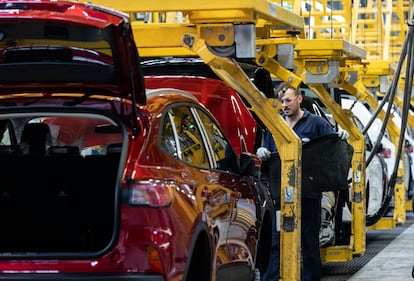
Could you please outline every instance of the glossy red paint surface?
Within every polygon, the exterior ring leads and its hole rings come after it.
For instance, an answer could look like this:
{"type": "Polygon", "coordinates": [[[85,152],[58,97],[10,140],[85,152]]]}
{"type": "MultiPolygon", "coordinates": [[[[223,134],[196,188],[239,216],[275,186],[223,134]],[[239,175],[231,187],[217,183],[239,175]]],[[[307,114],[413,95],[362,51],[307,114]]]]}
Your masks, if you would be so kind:
{"type": "Polygon", "coordinates": [[[145,95],[141,72],[139,66],[139,58],[131,29],[129,27],[129,17],[124,13],[92,5],[67,1],[51,1],[47,0],[33,1],[20,1],[0,0],[0,33],[3,41],[14,43],[0,45],[0,78],[0,92],[21,91],[52,91],[65,88],[74,90],[88,87],[92,88],[101,89],[101,94],[132,99],[132,94],[138,103],[145,103],[145,95]],[[43,56],[53,56],[51,60],[38,60],[43,56]],[[41,73],[45,74],[40,84],[36,81],[41,73]],[[9,76],[13,72],[19,72],[21,76],[9,76]],[[23,67],[22,58],[28,62],[23,67]],[[12,24],[18,27],[11,29],[12,24]]]}
{"type": "MultiPolygon", "coordinates": [[[[104,28],[111,25],[120,25],[124,20],[121,16],[121,12],[118,12],[118,16],[107,13],[103,13],[91,7],[81,4],[69,1],[59,1],[59,2],[47,0],[35,1],[18,1],[0,0],[0,6],[3,6],[0,13],[1,14],[0,19],[7,19],[11,21],[21,18],[30,17],[45,21],[62,20],[76,24],[80,24],[91,25],[100,28],[104,28]],[[6,6],[7,4],[7,8],[3,8],[6,6]]],[[[127,15],[123,14],[123,18],[127,15]]]]}
{"type": "MultiPolygon", "coordinates": [[[[164,94],[149,98],[147,105],[139,109],[141,133],[138,137],[129,139],[129,151],[122,181],[124,189],[130,186],[127,182],[135,182],[143,179],[167,181],[175,185],[173,202],[169,205],[161,208],[153,208],[145,206],[132,206],[125,203],[119,206],[120,225],[116,243],[100,257],[90,258],[80,257],[68,260],[56,258],[51,259],[26,259],[0,260],[0,272],[9,272],[35,274],[40,272],[69,273],[99,273],[124,274],[128,272],[144,274],[162,274],[166,280],[181,280],[197,243],[196,237],[204,237],[208,239],[202,243],[206,256],[210,250],[213,258],[214,274],[227,271],[233,268],[244,268],[245,272],[253,272],[259,230],[256,223],[258,219],[255,187],[250,177],[246,177],[224,171],[201,169],[187,164],[173,157],[160,148],[159,138],[163,113],[172,105],[184,103],[198,105],[198,100],[178,94],[164,94]],[[148,246],[152,246],[158,251],[163,269],[163,273],[155,272],[150,266],[146,255],[148,246]]],[[[57,125],[72,126],[74,132],[81,127],[81,123],[59,123],[59,118],[51,118],[46,122],[57,125]]],[[[96,100],[96,103],[88,101],[87,106],[79,105],[85,108],[104,108],[105,101],[96,100]]],[[[40,106],[50,104],[49,97],[35,101],[31,106],[40,106]]],[[[11,100],[17,105],[24,104],[25,98],[11,100]]],[[[54,98],[54,104],[63,104],[66,99],[61,100],[54,98]]],[[[111,102],[116,108],[123,107],[117,102],[111,102]]]]}
{"type": "MultiPolygon", "coordinates": [[[[74,179],[79,180],[70,186],[75,202],[100,207],[102,212],[73,207],[77,214],[66,221],[52,203],[46,221],[35,213],[33,220],[24,220],[29,225],[18,229],[31,230],[37,234],[32,243],[31,231],[19,234],[22,240],[15,239],[12,246],[0,244],[0,273],[3,279],[18,280],[62,279],[69,280],[96,280],[103,276],[109,280],[194,281],[226,280],[251,281],[254,273],[262,224],[266,224],[263,233],[270,235],[270,219],[271,203],[263,187],[260,191],[251,175],[242,174],[236,169],[230,170],[220,169],[213,140],[209,140],[205,128],[201,142],[206,152],[206,167],[200,167],[163,148],[164,117],[169,115],[172,108],[185,105],[199,119],[199,128],[203,128],[200,115],[214,128],[219,127],[211,114],[194,96],[170,90],[146,97],[138,55],[128,21],[124,14],[74,2],[62,1],[0,1],[0,28],[26,28],[34,33],[15,32],[16,42],[29,42],[22,45],[0,45],[3,54],[0,58],[0,119],[18,125],[13,144],[21,144],[21,125],[33,120],[41,125],[47,124],[55,133],[55,141],[65,145],[82,143],[81,152],[96,144],[122,144],[122,149],[108,193],[103,187],[108,183],[102,181],[106,173],[110,173],[103,164],[90,175],[95,162],[85,162],[88,155],[76,155],[79,162],[60,162],[55,171],[70,171],[56,181],[48,180],[52,174],[38,162],[33,165],[39,173],[35,184],[29,176],[31,191],[42,188],[48,184],[54,201],[55,187],[74,179]],[[60,241],[73,241],[71,236],[60,232],[46,242],[42,235],[50,235],[54,223],[64,229],[68,220],[76,229],[73,233],[81,242],[74,251],[60,241]],[[97,128],[103,124],[115,124],[120,131],[102,133],[97,128]],[[100,35],[112,39],[105,43],[105,52],[100,53],[92,47],[102,41],[100,35]],[[82,219],[84,214],[87,226],[78,226],[76,219],[82,219]],[[99,40],[90,43],[88,35],[91,31],[99,40]],[[59,43],[59,39],[74,33],[74,37],[59,43]],[[48,226],[45,231],[34,231],[34,227],[48,226]],[[103,222],[104,232],[98,227],[93,221],[103,222]],[[13,250],[2,252],[1,245],[13,250]],[[104,193],[109,195],[109,200],[103,201],[104,193]],[[150,196],[151,205],[143,200],[150,196]],[[47,74],[39,73],[38,69],[46,70],[47,74]],[[72,163],[84,163],[79,168],[72,163]],[[83,201],[86,192],[89,200],[83,201]],[[18,38],[26,33],[28,38],[18,38]]],[[[213,110],[221,120],[221,127],[230,132],[229,141],[223,137],[226,144],[231,143],[236,147],[222,146],[223,155],[230,152],[237,167],[235,152],[252,151],[255,135],[255,122],[236,93],[219,81],[198,79],[187,81],[193,89],[181,88],[197,95],[202,102],[213,110]]],[[[30,202],[28,210],[36,211],[38,202],[29,197],[24,190],[18,193],[30,202]]],[[[48,154],[37,159],[50,164],[48,154]]],[[[178,142],[180,137],[176,131],[171,141],[178,142]]],[[[38,196],[46,206],[51,202],[38,196]]],[[[19,156],[15,158],[22,163],[27,159],[19,156]]],[[[5,42],[12,37],[5,31],[5,42]]],[[[22,178],[27,176],[28,169],[22,172],[22,178]]],[[[12,237],[13,232],[9,231],[5,237],[12,237]]],[[[260,260],[269,260],[263,255],[260,260]]]]}
{"type": "Polygon", "coordinates": [[[229,138],[238,156],[243,152],[255,153],[254,149],[256,134],[256,121],[238,94],[230,87],[220,80],[209,78],[190,76],[146,76],[145,81],[146,87],[150,89],[161,88],[175,88],[184,90],[189,92],[196,96],[202,104],[206,106],[213,114],[218,121],[229,138]]]}

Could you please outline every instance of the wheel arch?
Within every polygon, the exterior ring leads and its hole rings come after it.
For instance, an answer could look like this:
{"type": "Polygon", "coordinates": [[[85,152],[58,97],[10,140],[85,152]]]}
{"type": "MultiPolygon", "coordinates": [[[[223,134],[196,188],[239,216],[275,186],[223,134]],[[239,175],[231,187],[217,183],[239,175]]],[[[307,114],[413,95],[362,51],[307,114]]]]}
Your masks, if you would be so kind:
{"type": "Polygon", "coordinates": [[[194,230],[194,234],[191,242],[183,280],[186,281],[192,281],[196,280],[201,281],[211,281],[213,276],[213,271],[214,267],[213,262],[213,242],[209,230],[208,226],[204,221],[196,226],[194,230]]]}

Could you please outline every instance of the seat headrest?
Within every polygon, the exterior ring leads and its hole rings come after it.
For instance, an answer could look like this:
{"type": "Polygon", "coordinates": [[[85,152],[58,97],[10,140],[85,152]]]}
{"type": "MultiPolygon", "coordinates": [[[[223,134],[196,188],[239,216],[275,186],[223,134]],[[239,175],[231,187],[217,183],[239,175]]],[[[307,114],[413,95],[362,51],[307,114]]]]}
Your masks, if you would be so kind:
{"type": "Polygon", "coordinates": [[[47,147],[51,145],[51,136],[50,129],[48,125],[43,123],[27,123],[24,128],[21,138],[21,144],[26,145],[28,150],[27,152],[28,154],[43,155],[47,152],[47,147]]]}

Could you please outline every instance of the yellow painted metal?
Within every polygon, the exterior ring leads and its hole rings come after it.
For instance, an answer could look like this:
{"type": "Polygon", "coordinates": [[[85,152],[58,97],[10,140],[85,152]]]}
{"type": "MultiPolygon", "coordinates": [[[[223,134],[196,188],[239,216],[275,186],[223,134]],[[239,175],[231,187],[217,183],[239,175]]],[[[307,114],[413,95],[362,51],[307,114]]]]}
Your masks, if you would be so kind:
{"type": "Polygon", "coordinates": [[[351,12],[352,8],[351,1],[335,0],[327,0],[309,1],[300,1],[307,4],[301,6],[303,7],[307,5],[304,9],[301,10],[301,15],[308,19],[309,25],[306,27],[307,39],[344,39],[350,41],[351,31],[351,12]]]}
{"type": "Polygon", "coordinates": [[[374,225],[371,226],[366,229],[371,230],[384,230],[391,229],[395,227],[395,219],[392,217],[384,217],[374,225]]]}
{"type": "Polygon", "coordinates": [[[261,50],[257,52],[256,61],[257,65],[262,66],[267,70],[274,75],[278,77],[287,83],[296,88],[298,88],[302,82],[302,79],[293,72],[283,67],[279,62],[274,59],[276,52],[274,47],[278,44],[294,43],[295,42],[284,40],[282,41],[278,39],[270,39],[265,42],[261,40],[261,50]]]}
{"type": "Polygon", "coordinates": [[[411,20],[408,17],[412,8],[413,0],[393,0],[392,11],[392,18],[390,32],[390,36],[388,54],[388,59],[397,63],[401,55],[401,51],[405,40],[405,35],[408,29],[407,20],[411,20]]]}
{"type": "Polygon", "coordinates": [[[176,1],[154,0],[149,1],[145,0],[96,0],[92,1],[86,0],[81,0],[78,2],[90,2],[94,4],[112,8],[129,14],[133,14],[141,12],[175,12],[180,11],[191,22],[197,24],[209,22],[210,23],[226,22],[239,23],[247,22],[256,23],[259,19],[264,20],[270,24],[272,29],[281,30],[303,30],[304,24],[303,18],[299,15],[289,11],[267,0],[248,0],[238,1],[240,0],[212,1],[192,1],[188,0],[176,1]]]}
{"type": "MultiPolygon", "coordinates": [[[[237,24],[256,24],[256,63],[264,67],[274,75],[296,87],[306,80],[306,70],[316,76],[323,74],[327,69],[326,61],[338,61],[341,71],[346,71],[346,62],[350,60],[360,61],[366,57],[365,50],[341,39],[331,40],[326,39],[306,40],[303,17],[267,0],[196,1],[126,0],[94,0],[93,3],[125,12],[131,15],[134,35],[141,56],[146,57],[181,56],[199,56],[221,78],[245,98],[253,110],[270,130],[278,147],[282,161],[282,199],[281,268],[281,280],[300,280],[300,199],[298,195],[301,187],[301,149],[300,140],[279,115],[280,105],[276,100],[266,98],[249,80],[234,59],[217,56],[207,46],[227,47],[232,45],[234,40],[232,31],[237,24]],[[282,44],[290,44],[295,46],[296,73],[276,61],[277,47],[282,44]],[[145,23],[134,16],[143,13],[150,13],[156,20],[145,23]],[[177,17],[171,16],[172,20],[168,20],[169,15],[175,15],[182,17],[182,22],[176,22],[177,17]]],[[[352,199],[353,229],[349,245],[321,249],[324,261],[347,261],[365,252],[365,197],[363,184],[365,180],[365,156],[364,138],[350,120],[348,113],[337,106],[320,82],[309,85],[318,95],[334,116],[338,123],[351,134],[350,142],[354,149],[354,156],[352,160],[352,168],[354,172],[352,187],[352,199]]],[[[297,11],[300,4],[296,2],[290,6],[297,11]]]]}
{"type": "Polygon", "coordinates": [[[360,3],[354,5],[352,10],[355,14],[356,20],[356,24],[352,26],[352,42],[364,47],[368,52],[368,60],[388,60],[388,50],[390,38],[390,33],[392,17],[392,8],[393,4],[392,1],[384,1],[379,4],[373,0],[369,0],[365,2],[357,1],[360,3]]]}
{"type": "Polygon", "coordinates": [[[183,34],[191,33],[195,33],[196,29],[194,25],[186,24],[174,24],[160,23],[144,24],[137,22],[133,22],[132,25],[134,32],[134,38],[138,47],[139,52],[141,56],[145,57],[174,56],[194,56],[193,52],[187,48],[183,47],[183,34]]]}
{"type": "Polygon", "coordinates": [[[204,39],[207,45],[214,47],[223,46],[231,46],[234,42],[235,38],[234,37],[234,29],[233,24],[209,24],[207,25],[199,25],[198,29],[199,29],[200,38],[204,39]]]}
{"type": "MultiPolygon", "coordinates": [[[[339,0],[283,0],[283,6],[288,8],[300,15],[306,18],[305,31],[307,39],[342,39],[367,50],[367,58],[369,61],[382,60],[389,60],[395,63],[398,62],[408,27],[407,21],[412,5],[413,0],[394,0],[384,1],[368,0],[364,1],[360,0],[347,1],[339,0]]],[[[274,0],[275,3],[280,1],[274,0]]]]}
{"type": "Polygon", "coordinates": [[[300,280],[300,215],[300,199],[298,189],[300,188],[301,176],[300,162],[301,156],[301,147],[299,138],[287,125],[279,113],[281,108],[279,103],[273,99],[267,99],[252,83],[240,67],[237,62],[232,59],[215,56],[208,50],[202,39],[194,38],[194,43],[190,48],[202,58],[221,79],[227,83],[245,98],[250,105],[252,109],[269,129],[274,137],[275,142],[279,149],[282,162],[281,179],[281,198],[291,197],[289,202],[281,201],[281,211],[282,215],[281,220],[282,229],[281,234],[281,280],[300,280]],[[285,193],[290,190],[294,192],[290,195],[285,193]]]}
{"type": "MultiPolygon", "coordinates": [[[[321,251],[321,256],[325,261],[326,262],[340,262],[352,260],[355,256],[351,248],[347,246],[333,246],[331,247],[321,248],[320,253],[321,251]]],[[[354,243],[349,243],[352,244],[354,243]]]]}
{"type": "Polygon", "coordinates": [[[332,60],[344,61],[348,59],[358,58],[359,59],[366,59],[366,50],[353,44],[348,41],[341,39],[314,39],[312,40],[298,40],[295,50],[298,57],[305,58],[328,58],[332,60]]]}
{"type": "Polygon", "coordinates": [[[363,64],[363,72],[361,73],[362,77],[361,78],[363,83],[367,90],[369,90],[373,94],[377,96],[383,96],[389,88],[389,86],[391,79],[395,72],[396,64],[390,61],[375,60],[373,61],[368,61],[363,64]],[[382,79],[387,81],[387,85],[381,85],[381,81],[384,84],[385,82],[380,80],[382,79]],[[381,88],[384,87],[384,89],[381,88]]]}
{"type": "Polygon", "coordinates": [[[354,60],[358,62],[365,58],[366,51],[344,40],[338,39],[314,39],[312,40],[299,40],[295,46],[295,58],[298,74],[311,90],[317,94],[319,98],[328,109],[341,127],[350,133],[349,143],[354,147],[354,153],[352,161],[352,170],[353,172],[351,194],[352,208],[351,236],[349,245],[341,246],[332,246],[321,249],[322,258],[324,262],[329,262],[348,261],[364,253],[366,244],[365,237],[365,171],[365,140],[362,134],[350,119],[350,112],[342,109],[333,99],[326,89],[324,85],[329,84],[342,83],[343,78],[341,73],[355,70],[351,68],[347,68],[348,62],[354,60]]]}
{"type": "Polygon", "coordinates": [[[97,0],[94,4],[110,7],[133,15],[137,13],[181,12],[186,21],[181,23],[145,23],[138,21],[132,21],[134,36],[141,56],[145,57],[180,56],[198,56],[224,81],[244,97],[256,114],[269,129],[273,135],[282,160],[281,197],[282,216],[281,221],[281,280],[300,280],[300,220],[301,146],[300,140],[279,114],[281,105],[275,100],[266,98],[252,83],[234,59],[219,56],[211,52],[210,46],[224,47],[234,45],[234,27],[238,24],[252,23],[257,24],[256,33],[257,45],[264,49],[258,59],[262,61],[263,55],[267,54],[265,62],[274,68],[276,73],[299,85],[299,78],[273,60],[270,54],[275,54],[276,49],[271,47],[265,51],[265,46],[274,45],[274,41],[266,42],[266,40],[277,40],[286,43],[296,38],[303,36],[303,18],[266,0],[248,0],[210,1],[202,3],[191,1],[167,1],[154,0],[150,1],[136,0],[132,1],[122,0],[117,1],[97,0]]]}
{"type": "Polygon", "coordinates": [[[412,212],[413,210],[413,201],[411,200],[407,200],[406,203],[406,208],[405,206],[406,211],[408,211],[412,212]]]}
{"type": "Polygon", "coordinates": [[[346,247],[342,246],[338,247],[330,247],[324,248],[322,258],[324,262],[330,262],[347,261],[352,260],[354,256],[360,255],[364,253],[366,244],[365,235],[365,202],[366,198],[365,189],[365,140],[362,134],[350,119],[350,112],[342,109],[339,104],[335,102],[331,96],[321,84],[312,84],[308,87],[313,90],[332,114],[339,125],[350,133],[349,143],[354,147],[354,153],[352,161],[352,169],[353,173],[352,182],[351,195],[352,206],[351,210],[352,214],[352,231],[353,239],[350,240],[350,244],[346,247]]]}

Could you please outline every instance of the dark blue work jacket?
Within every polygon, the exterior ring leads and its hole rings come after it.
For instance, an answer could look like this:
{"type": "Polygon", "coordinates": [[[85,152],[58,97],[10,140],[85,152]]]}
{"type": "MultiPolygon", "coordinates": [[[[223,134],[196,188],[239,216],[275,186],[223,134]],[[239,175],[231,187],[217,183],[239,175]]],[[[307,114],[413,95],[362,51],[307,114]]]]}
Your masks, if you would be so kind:
{"type": "MultiPolygon", "coordinates": [[[[311,113],[304,108],[304,113],[301,119],[297,122],[293,128],[294,131],[303,142],[308,142],[313,139],[326,135],[335,134],[333,127],[324,119],[316,115],[311,113]]],[[[274,153],[278,152],[271,133],[268,131],[265,137],[263,146],[267,148],[270,152],[274,153]]]]}
{"type": "MultiPolygon", "coordinates": [[[[331,125],[323,118],[303,109],[304,113],[301,119],[297,122],[293,128],[294,132],[296,133],[303,143],[308,142],[319,137],[335,134],[335,131],[331,125]]],[[[270,183],[272,196],[278,207],[280,200],[280,161],[274,141],[271,133],[268,130],[263,145],[273,154],[269,161],[268,172],[270,183]]],[[[321,197],[321,193],[310,192],[305,186],[301,195],[304,197],[317,199],[321,197]]]]}

